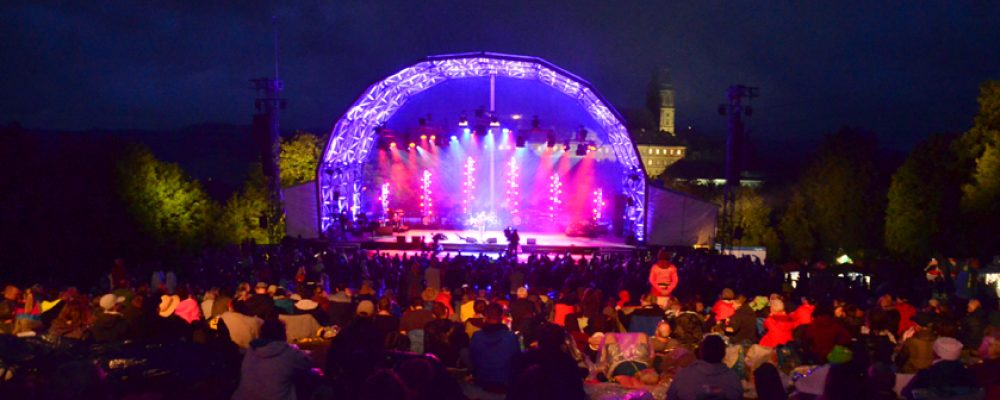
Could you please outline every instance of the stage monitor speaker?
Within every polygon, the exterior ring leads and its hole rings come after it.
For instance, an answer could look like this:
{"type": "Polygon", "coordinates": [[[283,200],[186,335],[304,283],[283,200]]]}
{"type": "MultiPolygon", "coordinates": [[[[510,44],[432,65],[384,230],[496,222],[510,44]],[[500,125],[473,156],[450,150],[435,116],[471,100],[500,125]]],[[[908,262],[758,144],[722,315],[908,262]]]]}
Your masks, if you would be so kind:
{"type": "Polygon", "coordinates": [[[421,243],[424,241],[424,237],[422,236],[410,236],[410,243],[421,243]]]}
{"type": "Polygon", "coordinates": [[[527,240],[527,244],[530,245],[535,245],[537,244],[537,240],[534,238],[528,238],[527,240]]]}
{"type": "Polygon", "coordinates": [[[487,244],[497,244],[498,242],[497,238],[488,238],[487,240],[487,244]]]}
{"type": "Polygon", "coordinates": [[[397,235],[396,238],[397,243],[402,244],[406,243],[406,236],[402,235],[397,235]]]}

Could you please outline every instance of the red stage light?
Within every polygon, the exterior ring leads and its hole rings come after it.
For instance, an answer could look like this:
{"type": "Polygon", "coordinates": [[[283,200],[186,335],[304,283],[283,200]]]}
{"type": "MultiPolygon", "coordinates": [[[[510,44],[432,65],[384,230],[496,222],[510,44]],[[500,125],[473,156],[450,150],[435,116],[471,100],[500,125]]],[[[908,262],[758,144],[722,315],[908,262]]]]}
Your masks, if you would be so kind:
{"type": "Polygon", "coordinates": [[[394,142],[391,142],[390,144],[390,148],[395,149],[397,146],[398,145],[394,142]]]}
{"type": "Polygon", "coordinates": [[[416,146],[416,144],[414,143],[410,143],[409,146],[410,149],[414,149],[416,146]]]}
{"type": "Polygon", "coordinates": [[[425,140],[427,139],[427,135],[421,135],[420,138],[421,140],[425,140]]]}

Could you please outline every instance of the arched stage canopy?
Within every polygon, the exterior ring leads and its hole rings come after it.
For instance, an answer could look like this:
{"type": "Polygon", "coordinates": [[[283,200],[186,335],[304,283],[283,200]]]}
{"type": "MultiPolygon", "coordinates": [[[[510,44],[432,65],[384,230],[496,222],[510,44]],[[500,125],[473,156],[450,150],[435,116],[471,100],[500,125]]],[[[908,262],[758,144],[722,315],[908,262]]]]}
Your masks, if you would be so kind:
{"type": "Polygon", "coordinates": [[[540,58],[483,52],[434,56],[404,69],[370,86],[336,123],[322,154],[322,158],[317,170],[317,191],[319,232],[324,235],[336,219],[340,209],[346,207],[353,211],[362,210],[362,166],[369,156],[378,139],[378,128],[384,125],[410,98],[443,82],[454,79],[498,77],[538,81],[576,100],[579,104],[605,132],[617,159],[628,173],[623,174],[622,188],[627,200],[625,220],[625,228],[637,242],[643,242],[645,238],[646,185],[644,167],[630,138],[622,117],[588,82],[540,58]]]}

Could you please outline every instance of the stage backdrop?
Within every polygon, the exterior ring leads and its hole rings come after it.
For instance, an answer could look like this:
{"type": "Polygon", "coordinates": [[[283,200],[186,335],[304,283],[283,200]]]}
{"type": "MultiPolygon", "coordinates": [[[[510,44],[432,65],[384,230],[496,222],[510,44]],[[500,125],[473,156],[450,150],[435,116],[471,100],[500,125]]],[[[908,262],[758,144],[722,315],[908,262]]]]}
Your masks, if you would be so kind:
{"type": "Polygon", "coordinates": [[[715,237],[717,218],[719,207],[714,204],[677,191],[651,186],[647,187],[647,245],[674,246],[711,245],[715,237]]]}
{"type": "Polygon", "coordinates": [[[316,202],[317,204],[316,181],[311,181],[283,189],[284,194],[286,217],[286,234],[290,237],[300,237],[306,239],[319,238],[316,202]]]}

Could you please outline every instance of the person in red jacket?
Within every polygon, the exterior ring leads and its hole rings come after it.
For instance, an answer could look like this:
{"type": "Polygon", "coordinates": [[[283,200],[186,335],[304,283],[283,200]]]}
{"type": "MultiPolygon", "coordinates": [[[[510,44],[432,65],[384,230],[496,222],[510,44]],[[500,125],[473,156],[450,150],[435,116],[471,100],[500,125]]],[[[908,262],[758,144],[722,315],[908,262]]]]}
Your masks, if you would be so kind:
{"type": "Polygon", "coordinates": [[[916,324],[910,319],[915,316],[917,312],[916,308],[908,303],[906,296],[901,295],[897,297],[895,307],[900,316],[900,318],[897,335],[900,337],[910,328],[916,324]]]}
{"type": "Polygon", "coordinates": [[[764,322],[766,333],[759,343],[760,345],[773,348],[787,343],[792,340],[792,334],[797,325],[795,320],[785,312],[783,300],[775,299],[770,301],[770,314],[764,322]]]}
{"type": "Polygon", "coordinates": [[[660,250],[658,254],[658,260],[651,269],[649,275],[649,282],[652,288],[652,292],[657,298],[657,303],[661,308],[665,308],[671,294],[679,283],[676,265],[669,261],[669,253],[664,250],[660,250]]]}
{"type": "Polygon", "coordinates": [[[803,297],[801,305],[790,314],[795,321],[797,325],[807,325],[813,322],[813,313],[815,309],[815,305],[813,301],[807,297],[803,297]]]}
{"type": "Polygon", "coordinates": [[[735,314],[736,308],[734,305],[735,294],[733,290],[729,288],[724,288],[721,293],[720,298],[712,307],[711,310],[716,324],[722,323],[730,318],[735,314]]]}

